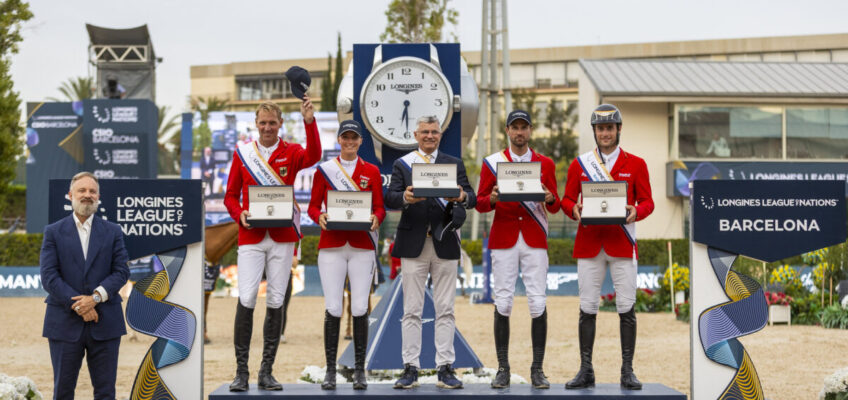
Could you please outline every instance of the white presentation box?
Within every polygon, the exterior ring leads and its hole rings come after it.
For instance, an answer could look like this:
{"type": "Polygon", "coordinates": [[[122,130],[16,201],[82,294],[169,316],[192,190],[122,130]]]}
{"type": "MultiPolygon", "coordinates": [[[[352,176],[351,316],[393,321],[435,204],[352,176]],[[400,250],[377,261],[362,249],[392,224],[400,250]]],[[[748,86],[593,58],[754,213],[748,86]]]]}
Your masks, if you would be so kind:
{"type": "Polygon", "coordinates": [[[412,165],[412,171],[411,175],[412,179],[413,193],[414,197],[429,197],[454,198],[460,196],[460,188],[457,187],[457,164],[436,164],[416,163],[412,165]]]}
{"type": "Polygon", "coordinates": [[[246,218],[247,222],[252,227],[268,228],[285,227],[292,227],[294,199],[294,192],[292,186],[276,185],[272,186],[252,185],[248,187],[249,207],[250,217],[246,218]]]}
{"type": "Polygon", "coordinates": [[[545,200],[545,193],[541,181],[541,162],[498,162],[497,168],[498,201],[513,202],[527,201],[536,202],[540,202],[545,200]]]}
{"type": "Polygon", "coordinates": [[[627,202],[627,181],[612,181],[610,182],[582,182],[582,196],[583,206],[581,214],[581,223],[585,225],[614,225],[626,223],[627,212],[626,208],[627,202]]]}
{"type": "Polygon", "coordinates": [[[327,192],[327,230],[368,231],[371,227],[372,191],[343,191],[331,190],[327,192]]]}

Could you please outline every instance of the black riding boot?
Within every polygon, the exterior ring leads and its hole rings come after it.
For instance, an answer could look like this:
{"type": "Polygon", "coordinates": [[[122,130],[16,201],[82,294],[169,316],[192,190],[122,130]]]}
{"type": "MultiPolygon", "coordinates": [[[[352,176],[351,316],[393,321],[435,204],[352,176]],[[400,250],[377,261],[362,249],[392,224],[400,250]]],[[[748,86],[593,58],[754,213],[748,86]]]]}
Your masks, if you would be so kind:
{"type": "Polygon", "coordinates": [[[325,310],[324,331],[324,341],[326,364],[326,371],[324,380],[320,387],[325,390],[334,390],[336,387],[336,360],[339,337],[340,323],[340,317],[335,317],[325,310]]]}
{"type": "Polygon", "coordinates": [[[491,388],[506,388],[510,386],[510,367],[508,359],[510,328],[510,324],[509,317],[501,315],[495,307],[494,316],[494,333],[496,352],[498,363],[498,371],[491,383],[491,388]]]}
{"type": "Polygon", "coordinates": [[[248,380],[249,376],[248,363],[250,344],[252,334],[253,318],[254,309],[245,307],[238,301],[234,324],[234,346],[237,365],[236,377],[230,385],[229,390],[235,392],[248,391],[248,380]]]}
{"type": "Polygon", "coordinates": [[[282,307],[277,308],[267,308],[263,334],[264,341],[262,357],[262,361],[259,373],[258,388],[265,390],[271,390],[276,391],[283,390],[282,386],[272,375],[272,371],[280,340],[282,325],[282,307]]]}
{"type": "Polygon", "coordinates": [[[636,317],[634,308],[631,308],[628,312],[619,314],[620,320],[620,334],[622,358],[621,374],[621,378],[620,382],[621,388],[629,390],[642,390],[642,385],[633,372],[632,363],[635,350],[636,334],[636,317]]]}
{"type": "Polygon", "coordinates": [[[364,390],[368,387],[364,368],[368,339],[368,314],[367,314],[353,318],[353,333],[355,364],[353,379],[353,390],[364,390]]]}
{"type": "Polygon", "coordinates": [[[543,372],[542,366],[543,364],[546,346],[547,326],[547,313],[545,309],[540,316],[532,319],[531,326],[531,336],[533,357],[533,361],[531,365],[531,381],[533,388],[540,389],[550,389],[550,384],[543,372]]]}
{"type": "Polygon", "coordinates": [[[595,386],[595,378],[592,363],[593,346],[595,337],[596,321],[597,314],[589,314],[580,310],[579,323],[579,340],[581,364],[578,372],[574,379],[566,383],[566,389],[571,389],[590,388],[595,386]]]}

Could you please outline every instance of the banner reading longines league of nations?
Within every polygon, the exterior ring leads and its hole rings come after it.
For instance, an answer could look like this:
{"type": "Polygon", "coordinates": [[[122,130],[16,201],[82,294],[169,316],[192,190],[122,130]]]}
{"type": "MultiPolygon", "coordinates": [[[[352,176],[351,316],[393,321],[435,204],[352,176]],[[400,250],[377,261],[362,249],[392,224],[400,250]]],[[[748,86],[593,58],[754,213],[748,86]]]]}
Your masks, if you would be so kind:
{"type": "MultiPolygon", "coordinates": [[[[203,210],[200,180],[120,180],[100,180],[100,202],[96,216],[118,224],[123,230],[125,243],[130,260],[146,259],[149,266],[145,274],[133,273],[135,284],[127,301],[126,318],[129,325],[138,332],[157,338],[144,355],[127,355],[138,358],[138,370],[130,397],[134,399],[198,399],[202,397],[203,357],[202,351],[203,259],[203,210]]],[[[53,222],[66,216],[72,211],[67,196],[69,180],[50,180],[49,220],[53,222]]]]}
{"type": "Polygon", "coordinates": [[[755,181],[695,180],[690,195],[692,240],[690,247],[691,283],[691,391],[693,399],[765,399],[755,365],[738,338],[761,330],[768,322],[768,308],[763,289],[757,281],[733,270],[733,262],[741,255],[768,262],[778,260],[843,242],[846,238],[845,181],[755,181]]]}

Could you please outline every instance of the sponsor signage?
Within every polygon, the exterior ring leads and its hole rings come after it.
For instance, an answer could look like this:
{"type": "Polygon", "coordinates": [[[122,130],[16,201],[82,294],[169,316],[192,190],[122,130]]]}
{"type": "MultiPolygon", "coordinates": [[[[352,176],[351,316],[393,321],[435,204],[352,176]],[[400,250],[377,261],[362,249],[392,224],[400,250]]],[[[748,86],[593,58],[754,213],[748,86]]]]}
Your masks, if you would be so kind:
{"type": "MultiPolygon", "coordinates": [[[[698,180],[746,180],[765,181],[778,180],[817,181],[838,180],[845,184],[848,180],[848,162],[721,162],[673,161],[666,164],[667,180],[667,197],[688,197],[690,193],[689,188],[689,183],[698,180]]],[[[843,189],[848,197],[848,184],[843,189]]]]}
{"type": "Polygon", "coordinates": [[[156,178],[158,164],[157,129],[158,111],[153,103],[147,100],[120,100],[102,99],[100,100],[84,100],[83,105],[83,125],[85,156],[84,169],[90,171],[100,178],[111,179],[144,178],[156,178]]]}
{"type": "Polygon", "coordinates": [[[846,238],[845,181],[734,181],[698,180],[693,182],[691,201],[693,241],[736,254],[742,254],[757,259],[770,262],[843,242],[846,238]]]}
{"type": "MultiPolygon", "coordinates": [[[[196,222],[202,219],[201,181],[197,180],[114,180],[100,179],[100,202],[96,216],[118,224],[123,229],[125,245],[131,260],[201,241],[203,225],[196,222]]],[[[68,215],[72,210],[70,201],[67,197],[69,180],[50,180],[48,219],[52,223],[68,215]]]]}

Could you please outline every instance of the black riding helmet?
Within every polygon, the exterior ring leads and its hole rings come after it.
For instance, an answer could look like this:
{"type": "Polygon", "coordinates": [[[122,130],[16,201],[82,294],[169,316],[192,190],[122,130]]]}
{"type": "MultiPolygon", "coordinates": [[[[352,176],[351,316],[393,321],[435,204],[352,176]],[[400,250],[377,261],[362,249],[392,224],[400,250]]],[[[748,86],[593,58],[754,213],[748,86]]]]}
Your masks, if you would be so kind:
{"type": "Polygon", "coordinates": [[[590,122],[593,129],[593,135],[597,146],[597,138],[594,134],[595,130],[595,125],[605,123],[613,123],[617,125],[616,144],[618,146],[620,139],[620,132],[622,123],[621,112],[616,106],[609,104],[601,104],[593,110],[590,122]]]}

